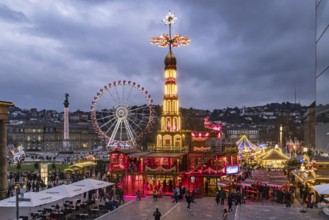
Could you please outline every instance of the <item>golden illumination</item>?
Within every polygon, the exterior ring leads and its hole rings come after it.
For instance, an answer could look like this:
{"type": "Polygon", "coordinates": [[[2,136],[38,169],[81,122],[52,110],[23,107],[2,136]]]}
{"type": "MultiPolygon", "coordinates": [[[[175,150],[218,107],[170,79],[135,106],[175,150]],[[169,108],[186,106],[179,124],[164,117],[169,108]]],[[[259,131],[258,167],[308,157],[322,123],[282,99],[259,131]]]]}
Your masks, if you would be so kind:
{"type": "Polygon", "coordinates": [[[167,80],[172,79],[176,79],[176,71],[172,69],[169,69],[165,70],[165,79],[167,80]]]}
{"type": "Polygon", "coordinates": [[[190,43],[190,39],[177,34],[172,37],[171,32],[171,24],[173,24],[177,18],[169,10],[169,12],[163,21],[169,25],[169,34],[164,34],[159,37],[152,37],[150,43],[161,47],[165,47],[169,46],[169,52],[165,59],[164,78],[165,76],[164,93],[164,97],[162,105],[161,122],[160,128],[161,128],[159,135],[162,136],[162,139],[157,138],[157,149],[174,150],[181,150],[184,144],[185,138],[182,137],[181,124],[181,115],[179,107],[178,94],[178,90],[176,82],[177,73],[176,68],[176,59],[172,52],[172,48],[180,46],[185,46],[190,43]]]}
{"type": "Polygon", "coordinates": [[[168,13],[162,21],[166,24],[174,24],[175,22],[176,19],[177,21],[177,17],[175,17],[175,15],[169,11],[168,13]]]}

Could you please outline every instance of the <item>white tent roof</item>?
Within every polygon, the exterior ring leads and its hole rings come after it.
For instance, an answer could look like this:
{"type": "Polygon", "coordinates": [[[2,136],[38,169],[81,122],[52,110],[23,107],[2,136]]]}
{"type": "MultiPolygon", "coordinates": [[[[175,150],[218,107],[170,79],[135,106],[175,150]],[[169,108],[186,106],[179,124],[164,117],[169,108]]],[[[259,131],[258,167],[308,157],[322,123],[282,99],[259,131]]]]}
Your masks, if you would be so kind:
{"type": "Polygon", "coordinates": [[[321,185],[316,185],[312,186],[317,192],[319,194],[329,194],[329,184],[319,184],[321,185]]]}
{"type": "Polygon", "coordinates": [[[40,192],[50,195],[61,195],[65,197],[73,197],[77,195],[79,195],[83,193],[88,191],[89,190],[85,187],[76,186],[72,185],[59,185],[59,186],[52,188],[47,189],[40,192]]]}
{"type": "MultiPolygon", "coordinates": [[[[29,193],[24,193],[24,198],[27,198],[31,200],[29,201],[19,201],[19,207],[34,207],[50,203],[55,202],[64,198],[65,198],[65,196],[59,195],[53,195],[47,194],[40,192],[27,192],[29,193]]],[[[15,207],[16,205],[16,196],[14,196],[0,201],[0,207],[15,207]]]]}
{"type": "Polygon", "coordinates": [[[70,184],[71,185],[79,187],[87,188],[88,190],[92,190],[106,187],[112,185],[114,185],[114,183],[108,182],[92,179],[86,179],[70,184]]]}

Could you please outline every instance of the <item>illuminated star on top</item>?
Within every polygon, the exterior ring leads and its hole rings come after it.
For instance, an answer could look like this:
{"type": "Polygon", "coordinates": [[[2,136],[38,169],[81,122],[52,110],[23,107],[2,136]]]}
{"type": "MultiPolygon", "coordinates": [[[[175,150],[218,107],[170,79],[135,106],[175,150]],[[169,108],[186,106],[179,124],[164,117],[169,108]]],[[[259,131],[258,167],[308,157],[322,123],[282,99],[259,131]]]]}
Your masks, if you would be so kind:
{"type": "Polygon", "coordinates": [[[177,20],[177,17],[173,16],[175,15],[169,11],[164,20],[162,21],[169,25],[169,34],[163,34],[158,37],[152,37],[151,40],[151,44],[156,45],[160,47],[165,47],[169,46],[170,51],[172,47],[186,46],[187,45],[190,43],[190,38],[181,36],[182,35],[177,34],[172,37],[171,34],[171,24],[174,24],[175,20],[177,20]]]}
{"type": "Polygon", "coordinates": [[[175,22],[176,19],[177,21],[177,17],[175,17],[175,15],[169,11],[168,13],[162,21],[166,24],[174,24],[175,22]]]}

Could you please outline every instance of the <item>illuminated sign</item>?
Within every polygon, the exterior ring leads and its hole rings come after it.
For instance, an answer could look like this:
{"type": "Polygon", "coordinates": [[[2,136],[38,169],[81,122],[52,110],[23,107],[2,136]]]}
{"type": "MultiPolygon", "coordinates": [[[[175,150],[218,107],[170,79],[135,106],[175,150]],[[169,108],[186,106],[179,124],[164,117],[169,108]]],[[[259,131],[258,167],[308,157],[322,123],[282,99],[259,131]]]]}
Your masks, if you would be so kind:
{"type": "Polygon", "coordinates": [[[235,174],[239,173],[239,166],[237,165],[233,166],[226,166],[226,174],[235,174]]]}

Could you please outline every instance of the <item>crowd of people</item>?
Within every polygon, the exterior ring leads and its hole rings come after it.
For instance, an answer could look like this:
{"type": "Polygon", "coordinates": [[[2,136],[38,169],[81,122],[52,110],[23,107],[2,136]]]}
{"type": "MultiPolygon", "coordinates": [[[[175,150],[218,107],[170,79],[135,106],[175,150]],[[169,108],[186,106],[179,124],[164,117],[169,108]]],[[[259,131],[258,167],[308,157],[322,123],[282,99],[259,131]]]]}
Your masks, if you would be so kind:
{"type": "MultiPolygon", "coordinates": [[[[316,202],[314,193],[312,192],[311,191],[307,185],[305,186],[302,184],[298,184],[299,190],[299,195],[301,200],[304,205],[305,203],[307,208],[312,208],[316,206],[316,202]]],[[[324,202],[324,195],[321,195],[319,202],[324,202]]]]}
{"type": "Polygon", "coordinates": [[[9,197],[14,196],[15,192],[15,188],[18,183],[20,187],[21,188],[26,188],[26,192],[30,192],[30,191],[34,192],[38,192],[46,187],[41,177],[38,172],[9,172],[8,175],[8,186],[7,197],[9,197]]]}

